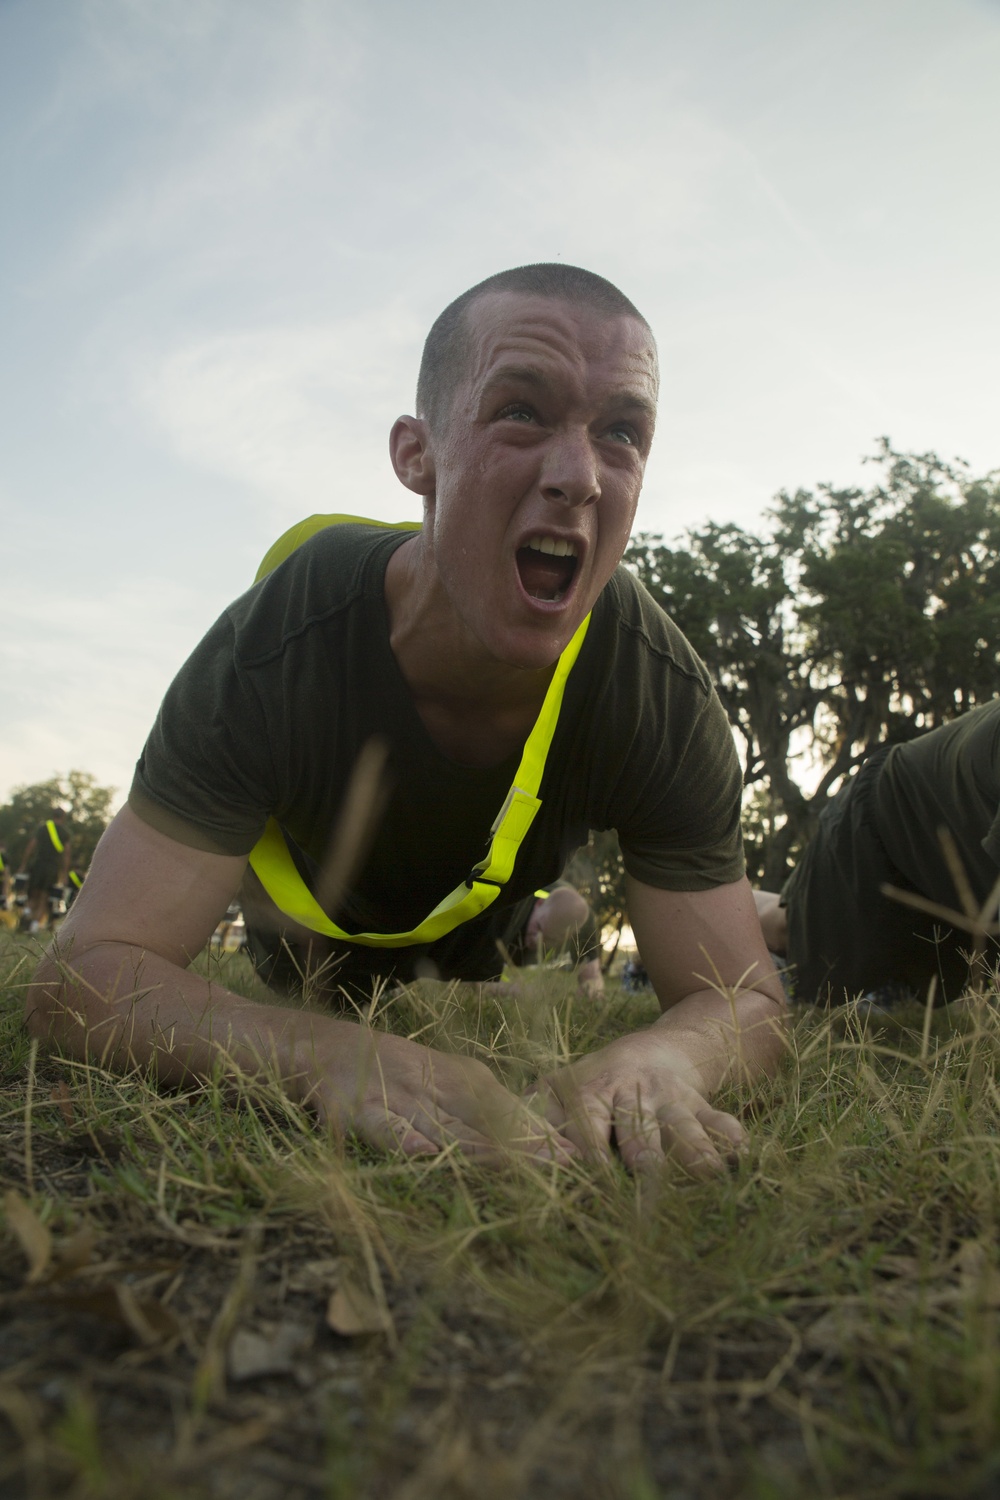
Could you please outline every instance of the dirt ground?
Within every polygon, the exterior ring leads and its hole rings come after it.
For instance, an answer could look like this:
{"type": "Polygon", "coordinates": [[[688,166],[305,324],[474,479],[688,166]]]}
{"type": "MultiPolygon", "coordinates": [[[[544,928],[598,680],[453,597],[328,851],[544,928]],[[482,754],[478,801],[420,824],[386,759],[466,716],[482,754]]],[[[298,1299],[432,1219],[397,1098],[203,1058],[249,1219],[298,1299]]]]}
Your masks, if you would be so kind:
{"type": "MultiPolygon", "coordinates": [[[[43,1122],[51,1107],[37,1112],[31,1147],[34,1188],[75,1204],[96,1233],[50,1277],[26,1284],[26,1254],[12,1234],[0,1239],[0,1494],[7,1500],[76,1495],[203,1496],[218,1500],[316,1500],[320,1497],[561,1497],[732,1496],[778,1492],[751,1479],[755,1468],[803,1476],[810,1465],[797,1418],[789,1408],[789,1352],[800,1384],[808,1387],[824,1360],[804,1350],[791,1325],[770,1340],[754,1329],[650,1346],[638,1362],[608,1355],[574,1366],[571,1337],[535,1346],[501,1319],[484,1317],[476,1289],[442,1280],[424,1258],[384,1279],[394,1333],[337,1334],[324,1314],[339,1268],[337,1237],[302,1220],[210,1231],[144,1214],[94,1184],[106,1171],[127,1172],[130,1145],[109,1132],[63,1140],[43,1122]]],[[[3,1187],[25,1193],[24,1131],[8,1114],[3,1132],[3,1187]]],[[[37,1084],[43,1095],[58,1087],[58,1066],[41,1064],[37,1084]]]]}
{"type": "Polygon", "coordinates": [[[998,1109],[976,1082],[976,1113],[956,1122],[971,1079],[992,1080],[969,1049],[941,1053],[936,1097],[919,1070],[906,1075],[894,1040],[882,1076],[874,1053],[848,1057],[839,1076],[829,1035],[775,1094],[755,1158],[719,1185],[666,1179],[659,1196],[623,1176],[509,1180],[446,1159],[421,1168],[320,1142],[308,1121],[283,1118],[272,1099],[225,1101],[208,1086],[177,1096],[31,1051],[12,1002],[0,1038],[0,1497],[4,1500],[389,1500],[569,1500],[798,1500],[799,1496],[993,1499],[1000,1490],[1000,1282],[995,1227],[1000,1220],[998,1109]],[[943,1093],[952,1056],[956,1092],[943,1093]]]}

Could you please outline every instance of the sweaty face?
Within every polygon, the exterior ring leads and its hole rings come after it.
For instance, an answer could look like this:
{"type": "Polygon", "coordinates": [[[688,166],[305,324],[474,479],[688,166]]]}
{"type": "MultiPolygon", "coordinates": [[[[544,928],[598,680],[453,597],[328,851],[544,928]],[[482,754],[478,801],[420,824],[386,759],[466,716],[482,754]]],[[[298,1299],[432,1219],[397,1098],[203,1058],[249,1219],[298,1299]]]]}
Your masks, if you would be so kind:
{"type": "Polygon", "coordinates": [[[607,315],[555,299],[511,293],[492,293],[478,300],[467,313],[468,345],[465,364],[448,412],[431,437],[436,479],[426,521],[440,583],[456,616],[489,656],[512,665],[535,669],[552,664],[590,609],[620,560],[630,533],[654,429],[657,388],[656,350],[647,328],[633,317],[607,315]]]}

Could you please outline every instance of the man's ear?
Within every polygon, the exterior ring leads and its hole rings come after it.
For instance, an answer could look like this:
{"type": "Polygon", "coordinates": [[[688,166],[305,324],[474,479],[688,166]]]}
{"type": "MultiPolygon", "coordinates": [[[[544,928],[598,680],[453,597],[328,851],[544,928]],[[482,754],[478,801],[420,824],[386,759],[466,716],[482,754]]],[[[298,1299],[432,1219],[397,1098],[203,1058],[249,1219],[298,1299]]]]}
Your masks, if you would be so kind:
{"type": "Polygon", "coordinates": [[[435,490],[436,476],[428,423],[423,419],[403,415],[395,421],[390,433],[389,445],[391,461],[396,475],[402,484],[415,493],[427,497],[432,496],[435,490]]]}

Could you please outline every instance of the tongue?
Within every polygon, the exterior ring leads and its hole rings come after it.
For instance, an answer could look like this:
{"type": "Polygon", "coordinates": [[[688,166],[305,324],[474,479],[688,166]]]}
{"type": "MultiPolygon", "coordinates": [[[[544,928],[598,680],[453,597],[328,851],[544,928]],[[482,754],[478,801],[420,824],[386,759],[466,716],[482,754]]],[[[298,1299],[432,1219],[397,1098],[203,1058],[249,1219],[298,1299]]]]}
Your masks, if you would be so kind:
{"type": "Polygon", "coordinates": [[[528,594],[538,599],[550,601],[558,599],[570,585],[575,568],[575,559],[571,556],[556,556],[539,552],[525,546],[517,551],[517,565],[522,585],[528,594]]]}

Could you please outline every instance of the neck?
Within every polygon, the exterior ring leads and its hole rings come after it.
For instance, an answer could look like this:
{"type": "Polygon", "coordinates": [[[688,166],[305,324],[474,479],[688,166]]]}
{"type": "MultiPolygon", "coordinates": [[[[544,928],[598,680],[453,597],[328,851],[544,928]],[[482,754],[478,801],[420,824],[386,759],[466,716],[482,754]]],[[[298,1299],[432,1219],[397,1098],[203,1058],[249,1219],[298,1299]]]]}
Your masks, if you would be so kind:
{"type": "Polygon", "coordinates": [[[485,767],[499,763],[523,744],[540,710],[555,666],[537,670],[514,667],[491,656],[457,614],[444,590],[423,536],[419,533],[393,552],[386,571],[385,588],[391,648],[427,731],[442,752],[462,764],[485,767]]]}

